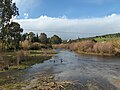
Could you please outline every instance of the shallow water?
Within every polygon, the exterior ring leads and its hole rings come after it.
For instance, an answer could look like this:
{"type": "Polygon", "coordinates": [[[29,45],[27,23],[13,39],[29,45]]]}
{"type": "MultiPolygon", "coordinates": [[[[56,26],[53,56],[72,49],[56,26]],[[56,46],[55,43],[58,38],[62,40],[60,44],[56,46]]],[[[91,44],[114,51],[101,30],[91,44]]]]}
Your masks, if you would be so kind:
{"type": "Polygon", "coordinates": [[[36,64],[27,69],[20,71],[18,71],[19,79],[20,80],[24,80],[31,79],[36,76],[40,74],[41,73],[45,73],[43,72],[50,74],[48,73],[53,74],[55,75],[55,79],[59,81],[68,80],[74,81],[77,83],[81,83],[79,84],[85,85],[91,83],[100,88],[98,89],[105,90],[119,90],[120,88],[120,58],[118,57],[102,56],[84,55],[79,55],[75,53],[68,50],[57,50],[58,54],[57,54],[53,57],[51,59],[39,64],[36,64]],[[22,73],[20,72],[24,73],[23,75],[19,75],[19,72],[22,73]],[[116,84],[116,80],[118,80],[117,82],[116,84]]]}

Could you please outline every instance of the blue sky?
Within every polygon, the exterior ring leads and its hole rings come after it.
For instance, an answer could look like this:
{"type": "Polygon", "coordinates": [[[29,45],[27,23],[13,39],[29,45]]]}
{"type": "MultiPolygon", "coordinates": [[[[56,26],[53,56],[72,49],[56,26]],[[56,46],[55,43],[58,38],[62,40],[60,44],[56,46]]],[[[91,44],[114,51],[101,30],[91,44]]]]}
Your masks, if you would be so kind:
{"type": "Polygon", "coordinates": [[[46,15],[50,17],[56,17],[67,16],[69,18],[83,18],[96,17],[100,17],[112,14],[113,13],[120,13],[120,0],[28,0],[30,1],[26,0],[20,0],[22,1],[15,0],[19,8],[20,14],[20,18],[24,18],[24,13],[28,13],[30,18],[36,18],[42,15],[46,15]]]}
{"type": "MultiPolygon", "coordinates": [[[[119,32],[120,30],[118,29],[120,24],[118,21],[118,25],[113,25],[113,23],[117,22],[118,19],[119,21],[120,7],[120,0],[12,0],[16,3],[19,8],[20,16],[15,19],[18,22],[26,29],[30,29],[25,31],[29,31],[33,29],[35,30],[32,32],[37,32],[40,30],[44,31],[48,31],[50,30],[59,32],[61,31],[65,31],[69,32],[69,31],[73,32],[86,33],[90,33],[97,32],[102,34],[119,32]],[[102,25],[96,27],[96,23],[98,22],[102,25]],[[72,25],[74,28],[69,28],[70,26],[68,25],[72,25]],[[38,22],[35,26],[34,24],[37,20],[38,22]],[[108,26],[112,24],[113,26],[114,27],[108,26]],[[108,22],[104,21],[106,20],[110,20],[108,22]],[[83,24],[82,22],[84,22],[84,26],[83,24]],[[89,30],[90,28],[91,26],[91,30],[89,30]],[[30,26],[33,25],[33,27],[30,26]],[[87,23],[90,22],[89,24],[87,23]],[[64,26],[63,24],[64,22],[64,26]],[[106,28],[105,26],[106,24],[106,28]],[[86,28],[87,27],[89,28],[86,28]],[[100,30],[101,29],[103,30],[100,30]],[[108,30],[109,29],[111,30],[108,30]],[[99,30],[101,31],[98,31],[99,30]],[[83,32],[84,31],[86,32],[83,32]]],[[[69,38],[69,35],[62,34],[58,33],[55,33],[62,36],[67,38],[67,35],[69,38]]],[[[76,38],[80,36],[78,35],[73,35],[72,34],[73,38],[76,38]]],[[[91,35],[83,35],[80,37],[85,36],[93,36],[91,35]]],[[[50,33],[53,34],[55,34],[54,33],[50,33]]],[[[97,34],[92,34],[95,35],[97,34]]],[[[50,34],[49,32],[48,34],[50,34]]]]}

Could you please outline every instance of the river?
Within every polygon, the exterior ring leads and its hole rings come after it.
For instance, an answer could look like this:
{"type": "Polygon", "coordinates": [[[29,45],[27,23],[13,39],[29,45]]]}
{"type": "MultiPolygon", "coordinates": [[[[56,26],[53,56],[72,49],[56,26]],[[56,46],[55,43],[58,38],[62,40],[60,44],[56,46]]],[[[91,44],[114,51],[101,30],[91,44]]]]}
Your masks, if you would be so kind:
{"type": "Polygon", "coordinates": [[[44,63],[36,64],[34,65],[29,68],[26,69],[21,71],[18,71],[18,73],[21,72],[25,74],[23,75],[19,75],[20,80],[24,80],[31,79],[40,74],[41,73],[45,72],[49,74],[49,73],[55,75],[55,79],[59,81],[67,80],[70,81],[74,81],[77,83],[83,84],[84,85],[87,83],[91,83],[99,87],[100,90],[120,90],[120,57],[101,56],[99,56],[78,54],[74,52],[67,50],[58,50],[60,49],[56,50],[58,54],[54,55],[51,59],[43,62],[44,63]]]}

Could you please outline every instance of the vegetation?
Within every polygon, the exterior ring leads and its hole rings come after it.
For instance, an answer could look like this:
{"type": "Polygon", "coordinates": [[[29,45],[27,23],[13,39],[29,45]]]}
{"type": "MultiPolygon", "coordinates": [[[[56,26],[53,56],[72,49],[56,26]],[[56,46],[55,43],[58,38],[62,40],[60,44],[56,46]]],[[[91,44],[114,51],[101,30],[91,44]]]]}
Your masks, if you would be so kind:
{"type": "Polygon", "coordinates": [[[50,42],[53,44],[58,44],[62,43],[62,40],[59,36],[55,35],[54,36],[50,38],[50,42]]]}
{"type": "MultiPolygon", "coordinates": [[[[39,37],[38,34],[36,35],[32,32],[22,34],[23,30],[20,26],[19,23],[15,22],[12,21],[12,18],[19,15],[19,11],[18,8],[17,8],[15,3],[12,3],[12,0],[0,0],[0,50],[4,51],[7,50],[14,50],[25,49],[29,49],[30,46],[27,45],[31,43],[36,43],[31,45],[35,45],[37,43],[35,42],[42,44],[40,43],[44,44],[59,43],[61,43],[61,41],[57,41],[59,38],[60,40],[62,39],[57,36],[52,36],[54,37],[49,40],[50,39],[46,37],[48,36],[44,33],[41,33],[39,37]]],[[[34,49],[33,47],[32,49],[34,49]]]]}
{"type": "MultiPolygon", "coordinates": [[[[23,30],[19,23],[15,22],[12,21],[12,18],[19,15],[19,13],[18,8],[17,8],[15,3],[12,3],[12,0],[0,0],[0,72],[6,72],[10,70],[16,70],[24,69],[34,64],[43,62],[43,61],[51,58],[55,53],[55,51],[51,48],[64,48],[69,49],[75,51],[79,53],[89,54],[106,55],[115,55],[120,56],[120,33],[112,34],[87,38],[79,38],[75,40],[66,40],[62,41],[62,40],[59,36],[55,35],[52,35],[54,36],[48,38],[46,34],[44,33],[35,34],[34,32],[24,33],[23,34],[23,30]]],[[[52,77],[47,76],[45,77],[41,76],[41,77],[37,82],[39,86],[38,86],[31,84],[30,85],[32,89],[33,90],[37,88],[38,89],[58,89],[56,90],[66,89],[67,87],[68,90],[72,88],[74,88],[73,84],[69,82],[53,82],[53,79],[49,79],[52,77]]],[[[11,84],[0,87],[0,89],[5,89],[2,87],[13,89],[17,87],[19,88],[20,86],[18,85],[21,85],[26,88],[25,89],[25,90],[29,89],[24,86],[25,85],[28,83],[16,83],[12,84],[11,84]]],[[[1,79],[0,80],[0,85],[2,81],[3,82],[7,81],[7,80],[3,78],[1,79]]],[[[10,77],[9,75],[7,79],[10,77]]],[[[10,78],[9,82],[11,80],[10,78]]]]}
{"type": "Polygon", "coordinates": [[[1,90],[15,90],[13,89],[18,90],[84,90],[82,89],[89,90],[98,90],[101,88],[97,85],[98,84],[94,82],[90,82],[89,80],[83,84],[82,82],[78,81],[67,81],[69,80],[65,81],[67,80],[61,81],[57,81],[55,80],[55,76],[51,74],[45,73],[40,74],[38,77],[34,78],[36,79],[31,80],[31,82],[28,81],[24,82],[20,83],[22,82],[17,83],[2,85],[0,87],[1,90]]]}
{"type": "Polygon", "coordinates": [[[18,46],[17,42],[19,42],[20,37],[20,33],[24,30],[21,29],[19,24],[14,22],[9,21],[11,20],[13,16],[17,16],[19,15],[18,8],[17,8],[15,3],[12,3],[12,0],[1,0],[0,3],[0,39],[2,50],[7,49],[9,46],[11,49],[11,44],[15,50],[18,46]]]}
{"type": "Polygon", "coordinates": [[[120,38],[118,38],[120,37],[116,38],[106,41],[104,41],[100,40],[102,41],[97,41],[92,38],[91,40],[91,38],[87,38],[83,40],[77,41],[78,40],[71,41],[67,43],[64,43],[59,45],[55,45],[52,47],[57,48],[64,48],[72,50],[80,53],[89,54],[104,55],[112,55],[119,56],[120,54],[120,38]]]}
{"type": "Polygon", "coordinates": [[[31,50],[29,51],[22,51],[14,52],[0,53],[0,71],[3,71],[11,69],[23,69],[28,67],[34,64],[43,62],[43,61],[51,58],[55,53],[55,51],[53,50],[37,50],[39,51],[35,50],[31,50]]]}
{"type": "Polygon", "coordinates": [[[48,43],[47,35],[45,33],[41,33],[39,37],[39,41],[44,44],[48,43]]]}
{"type": "Polygon", "coordinates": [[[41,62],[44,60],[49,59],[51,57],[51,53],[55,50],[50,50],[52,49],[52,45],[50,45],[54,43],[56,44],[60,44],[62,41],[63,40],[56,35],[52,36],[54,37],[48,38],[47,35],[44,33],[39,34],[41,35],[35,34],[32,32],[27,33],[23,33],[23,29],[21,28],[19,23],[11,21],[14,16],[18,16],[19,14],[18,8],[17,8],[15,3],[12,3],[12,0],[0,0],[0,71],[2,71],[15,68],[25,68],[31,65],[36,63],[41,62]],[[40,50],[38,51],[34,51],[38,53],[34,54],[29,50],[40,50]],[[48,53],[50,54],[44,54],[47,53],[48,51],[52,51],[48,53]],[[45,50],[48,49],[47,51],[45,50]],[[43,50],[44,48],[44,52],[43,50]]]}
{"type": "Polygon", "coordinates": [[[115,41],[116,39],[120,39],[120,33],[116,33],[114,34],[109,34],[98,36],[93,37],[79,38],[74,40],[70,39],[68,40],[63,40],[63,42],[64,44],[69,43],[77,42],[87,40],[92,40],[96,42],[108,41],[112,41],[110,40],[115,41]]]}
{"type": "Polygon", "coordinates": [[[73,90],[78,88],[81,89],[82,87],[82,85],[76,86],[75,87],[75,83],[71,81],[55,81],[54,75],[46,74],[43,74],[39,75],[39,77],[35,80],[33,80],[30,84],[23,88],[26,90],[73,90]]]}

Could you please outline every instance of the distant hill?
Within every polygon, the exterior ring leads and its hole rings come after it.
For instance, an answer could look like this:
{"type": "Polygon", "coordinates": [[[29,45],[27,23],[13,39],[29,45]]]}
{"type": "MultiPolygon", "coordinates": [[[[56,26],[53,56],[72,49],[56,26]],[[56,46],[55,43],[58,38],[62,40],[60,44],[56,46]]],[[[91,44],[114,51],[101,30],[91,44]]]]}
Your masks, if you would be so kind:
{"type": "Polygon", "coordinates": [[[103,41],[107,41],[116,39],[120,38],[120,33],[117,33],[113,34],[108,34],[100,36],[93,37],[93,39],[97,41],[98,42],[103,41]]]}
{"type": "Polygon", "coordinates": [[[96,37],[100,37],[111,38],[116,37],[120,37],[120,33],[117,33],[113,34],[108,34],[100,36],[96,36],[96,37]]]}
{"type": "Polygon", "coordinates": [[[91,37],[84,38],[80,38],[73,40],[69,40],[70,44],[72,42],[75,42],[85,40],[95,40],[96,42],[107,41],[108,41],[116,39],[120,39],[120,33],[116,33],[114,34],[108,34],[99,36],[91,37]]]}

